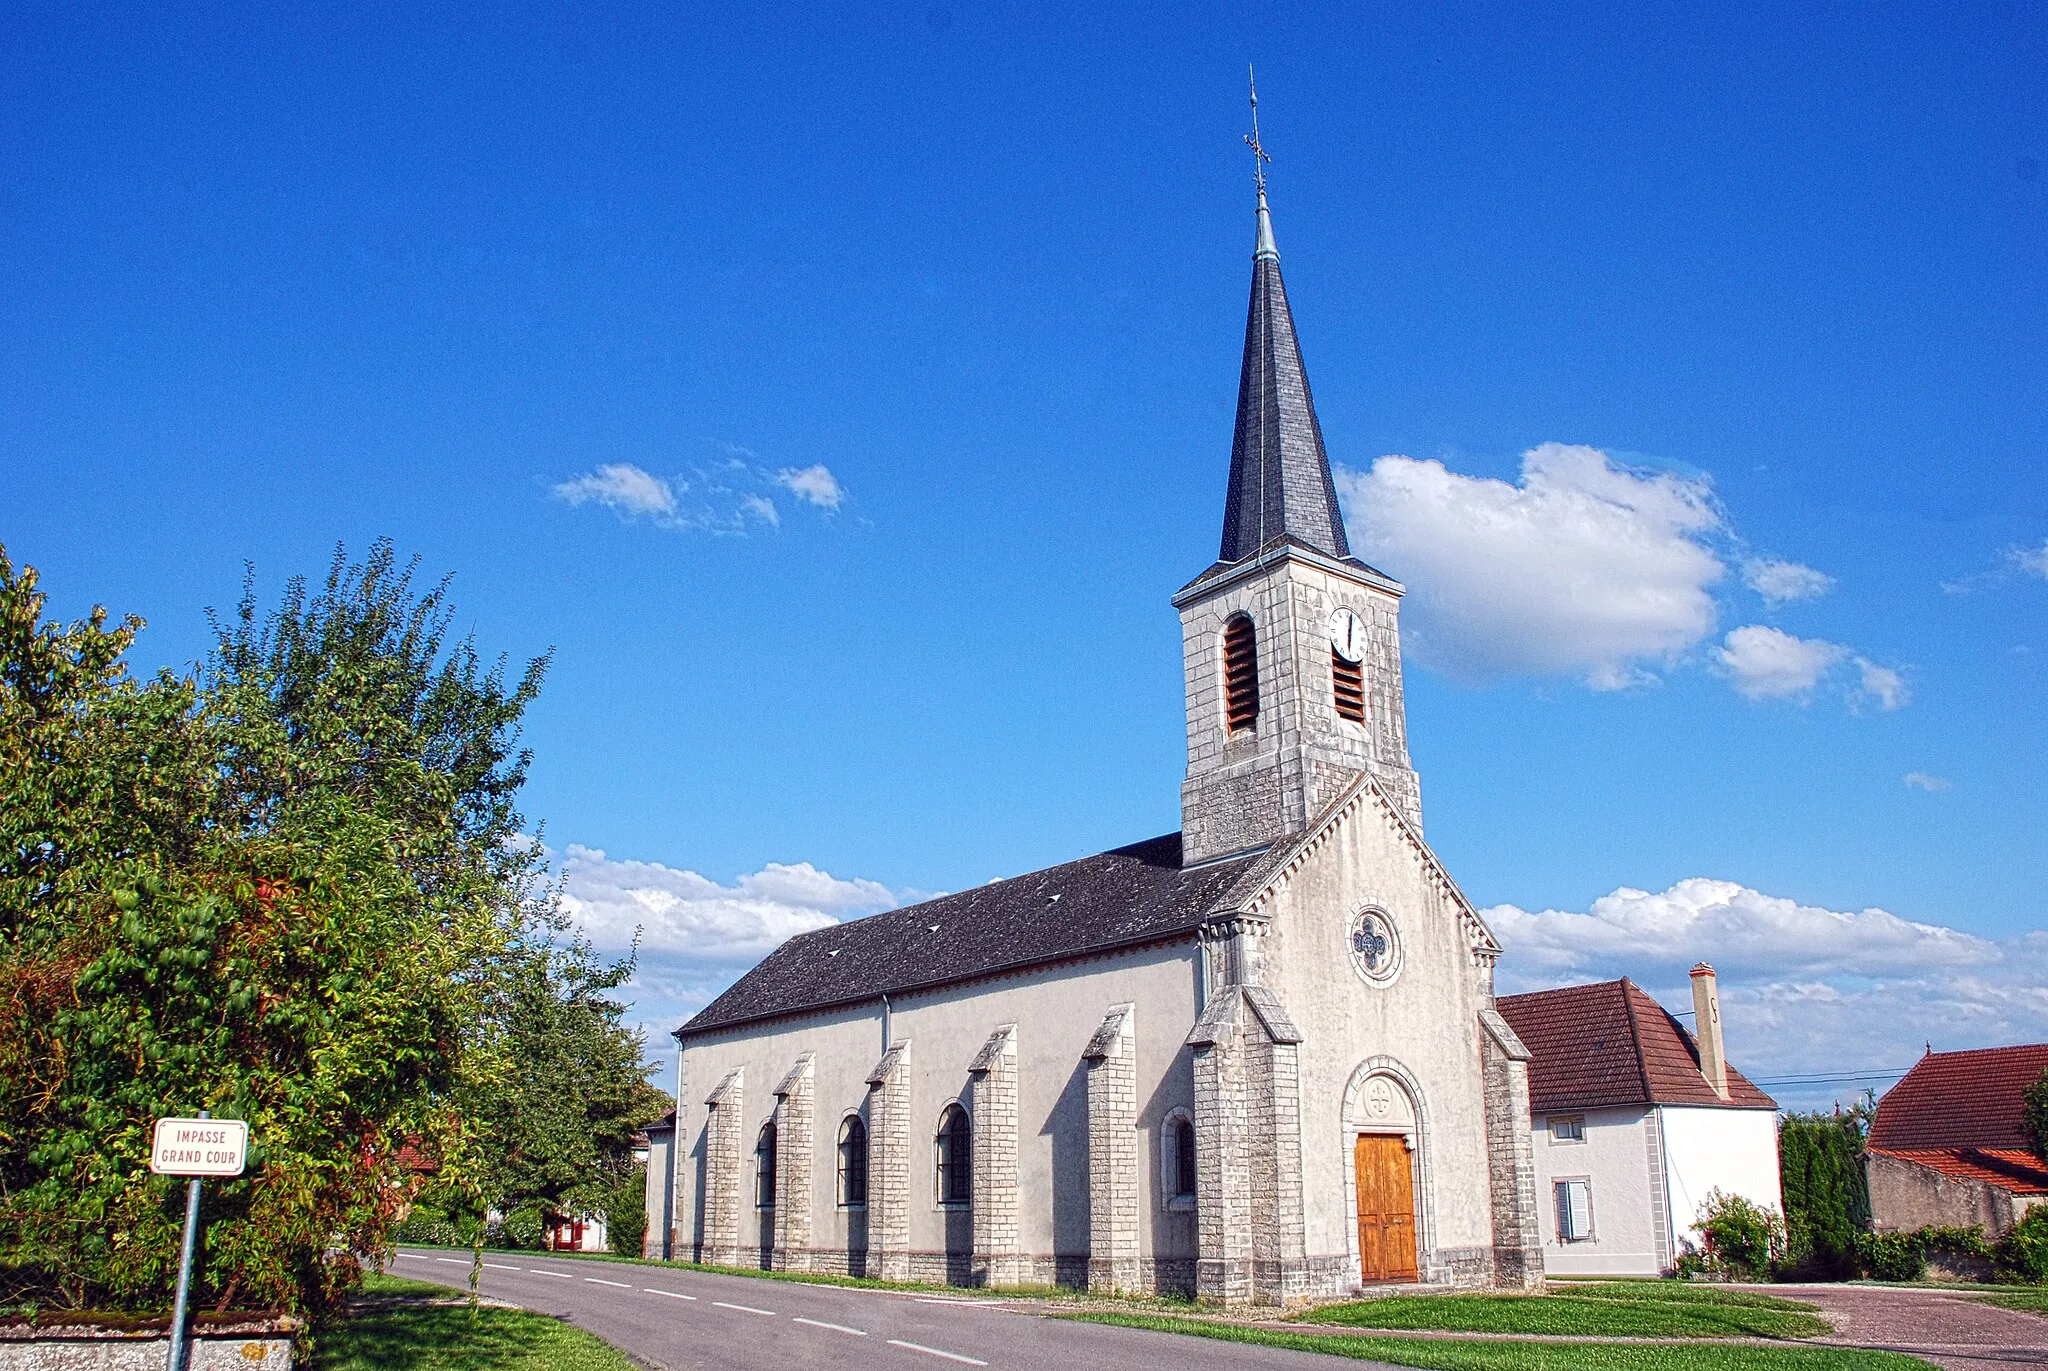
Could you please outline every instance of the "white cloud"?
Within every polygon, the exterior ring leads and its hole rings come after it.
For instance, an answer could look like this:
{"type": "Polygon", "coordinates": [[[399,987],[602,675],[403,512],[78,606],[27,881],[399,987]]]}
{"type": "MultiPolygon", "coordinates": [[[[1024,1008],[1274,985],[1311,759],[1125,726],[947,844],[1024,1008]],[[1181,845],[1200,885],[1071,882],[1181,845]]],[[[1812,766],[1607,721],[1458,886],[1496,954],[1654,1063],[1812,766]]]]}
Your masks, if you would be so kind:
{"type": "Polygon", "coordinates": [[[1902,778],[1902,782],[1906,787],[1918,789],[1931,793],[1947,792],[1954,788],[1953,783],[1947,779],[1917,770],[1905,774],[1902,778]]]}
{"type": "Polygon", "coordinates": [[[2048,580],[2048,541],[2044,541],[2039,549],[2016,548],[2012,550],[2010,556],[2012,564],[2024,572],[2048,580]]]}
{"type": "Polygon", "coordinates": [[[1743,582],[1773,606],[1794,601],[1817,598],[1825,594],[1835,585],[1834,578],[1801,563],[1769,558],[1753,558],[1743,561],[1743,582]]]}
{"type": "Polygon", "coordinates": [[[844,500],[846,493],[842,485],[828,468],[820,463],[804,468],[784,468],[776,473],[775,481],[806,502],[828,510],[837,510],[844,500]]]}
{"type": "MultiPolygon", "coordinates": [[[[1706,960],[1719,971],[1731,1059],[1753,1078],[1908,1066],[1929,1040],[1941,1049],[2048,1040],[2048,933],[1995,941],[1947,927],[1909,920],[1879,908],[1845,913],[1769,895],[1733,882],[1694,877],[1659,893],[1624,887],[1594,901],[1585,913],[1549,910],[1532,913],[1509,904],[1482,911],[1507,948],[1501,967],[1501,993],[1629,975],[1675,1010],[1690,1010],[1687,969],[1706,960]]],[[[1781,1103],[1806,1106],[1826,1101],[1834,1086],[1776,1088],[1781,1103]]]]}
{"type": "Polygon", "coordinates": [[[1452,473],[1441,462],[1382,456],[1367,473],[1340,468],[1336,477],[1354,539],[1368,558],[1410,581],[1408,647],[1418,659],[1465,679],[1518,675],[1577,675],[1597,690],[1622,688],[1648,679],[1644,665],[1667,665],[1714,630],[1717,608],[1709,589],[1726,575],[1724,565],[1704,540],[1722,525],[1705,481],[1628,469],[1594,448],[1547,443],[1524,453],[1520,484],[1452,473]]]}
{"type": "Polygon", "coordinates": [[[675,494],[669,482],[630,463],[603,464],[594,471],[555,485],[552,490],[555,497],[573,506],[595,501],[628,518],[636,515],[671,516],[676,512],[675,494]]]}
{"type": "Polygon", "coordinates": [[[1802,639],[1768,626],[1752,625],[1732,630],[1713,654],[1717,667],[1738,693],[1751,700],[1790,699],[1805,703],[1828,671],[1852,656],[1848,648],[1819,639],[1802,639]]]}
{"type": "Polygon", "coordinates": [[[742,514],[758,519],[772,526],[780,526],[779,512],[773,501],[764,496],[756,495],[749,495],[742,498],[740,506],[742,514]]]}
{"type": "Polygon", "coordinates": [[[617,950],[629,945],[636,928],[641,929],[641,947],[652,953],[684,954],[709,961],[742,962],[755,960],[792,936],[897,905],[898,895],[874,880],[836,878],[808,863],[771,864],[726,886],[698,873],[653,862],[611,859],[602,850],[570,845],[562,867],[565,906],[598,948],[617,950]]]}
{"type": "Polygon", "coordinates": [[[1857,657],[1854,662],[1859,671],[1862,692],[1876,700],[1883,711],[1894,711],[1910,701],[1911,692],[1902,674],[1897,670],[1879,665],[1861,657],[1857,657]]]}

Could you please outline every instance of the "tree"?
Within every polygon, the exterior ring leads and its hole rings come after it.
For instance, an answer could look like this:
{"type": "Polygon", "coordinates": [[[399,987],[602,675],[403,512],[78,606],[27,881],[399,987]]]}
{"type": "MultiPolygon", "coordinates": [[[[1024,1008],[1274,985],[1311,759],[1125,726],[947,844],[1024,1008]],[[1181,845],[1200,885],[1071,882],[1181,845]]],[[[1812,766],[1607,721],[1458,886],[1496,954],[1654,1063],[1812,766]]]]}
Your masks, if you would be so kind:
{"type": "Polygon", "coordinates": [[[1867,1228],[1871,1212],[1862,1158],[1864,1136],[1858,1115],[1786,1115],[1779,1124],[1779,1150],[1789,1269],[1812,1279],[1849,1279],[1856,1274],[1859,1235],[1867,1228]]]}
{"type": "Polygon", "coordinates": [[[2027,1087],[2023,1094],[2023,1130],[2036,1157],[2048,1162],[2048,1069],[2044,1069],[2038,1078],[2027,1087]]]}
{"type": "Polygon", "coordinates": [[[319,594],[291,581],[277,611],[262,617],[250,592],[196,675],[132,681],[121,662],[141,623],[95,613],[67,629],[46,622],[34,572],[0,560],[0,1126],[0,1302],[155,1308],[167,1303],[180,1214],[175,1187],[145,1169],[152,1118],[204,1108],[252,1123],[251,1174],[208,1188],[208,1241],[197,1279],[201,1301],[321,1312],[380,1251],[415,1181],[398,1156],[410,1144],[437,1160],[441,1185],[481,1194],[492,1164],[462,1107],[512,1078],[503,1006],[515,1002],[536,926],[559,920],[514,803],[529,758],[517,748],[518,721],[537,691],[547,659],[531,662],[515,686],[449,635],[446,583],[419,595],[385,541],[358,565],[339,553],[319,594]]]}

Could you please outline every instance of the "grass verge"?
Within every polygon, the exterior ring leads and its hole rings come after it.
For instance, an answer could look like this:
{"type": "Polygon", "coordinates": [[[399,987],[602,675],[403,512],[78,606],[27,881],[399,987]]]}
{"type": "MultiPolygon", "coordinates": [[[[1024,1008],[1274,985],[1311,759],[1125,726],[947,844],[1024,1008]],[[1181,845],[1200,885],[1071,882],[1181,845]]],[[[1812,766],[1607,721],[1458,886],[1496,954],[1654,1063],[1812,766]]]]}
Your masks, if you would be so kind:
{"type": "Polygon", "coordinates": [[[350,1309],[319,1337],[312,1371],[634,1371],[633,1364],[621,1353],[589,1333],[547,1316],[522,1310],[483,1306],[472,1311],[465,1302],[451,1302],[448,1287],[370,1274],[350,1309]]]}
{"type": "Polygon", "coordinates": [[[2048,1289],[2031,1288],[2003,1290],[1976,1296],[1980,1301],[2007,1309],[2036,1314],[2048,1315],[2048,1289]]]}
{"type": "Polygon", "coordinates": [[[1571,1288],[1569,1292],[1525,1295],[1475,1294],[1392,1296],[1321,1307],[1299,1316],[1302,1322],[1377,1329],[1447,1331],[1574,1336],[1705,1338],[1755,1337],[1796,1338],[1825,1335],[1831,1327],[1807,1307],[1773,1297],[1654,1282],[1631,1282],[1571,1288]]]}
{"type": "Polygon", "coordinates": [[[1930,1363],[1901,1354],[1837,1348],[1617,1344],[1447,1340],[1340,1334],[1308,1334],[1160,1316],[1083,1313],[1064,1316],[1074,1320],[1189,1335],[1444,1371],[1700,1371],[1701,1367],[1721,1371],[1929,1371],[1930,1363]]]}

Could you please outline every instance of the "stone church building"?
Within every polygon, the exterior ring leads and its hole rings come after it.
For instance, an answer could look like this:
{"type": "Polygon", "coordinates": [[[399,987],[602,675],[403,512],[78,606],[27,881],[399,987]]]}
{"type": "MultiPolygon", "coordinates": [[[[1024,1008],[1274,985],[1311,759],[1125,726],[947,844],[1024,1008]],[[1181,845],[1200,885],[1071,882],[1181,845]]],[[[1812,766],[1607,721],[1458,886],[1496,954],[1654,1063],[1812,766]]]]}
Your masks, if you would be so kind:
{"type": "Polygon", "coordinates": [[[700,1261],[970,1284],[1053,1283],[1278,1304],[1383,1283],[1531,1286],[1542,1276],[1529,1126],[1528,1053],[1494,1007],[1493,970],[1501,948],[1424,840],[1419,785],[1406,748],[1396,581],[1351,555],[1282,280],[1263,188],[1220,556],[1171,599],[1183,622],[1188,760],[1180,832],[790,939],[680,1029],[668,1252],[700,1261]]]}

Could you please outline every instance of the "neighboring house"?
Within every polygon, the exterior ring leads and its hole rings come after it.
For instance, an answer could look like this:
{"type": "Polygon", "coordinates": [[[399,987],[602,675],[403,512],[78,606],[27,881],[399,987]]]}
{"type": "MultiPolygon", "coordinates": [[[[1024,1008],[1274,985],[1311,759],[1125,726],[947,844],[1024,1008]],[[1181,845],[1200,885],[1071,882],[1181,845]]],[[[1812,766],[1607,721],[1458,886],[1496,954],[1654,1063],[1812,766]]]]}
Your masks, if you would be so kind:
{"type": "Polygon", "coordinates": [[[2031,1152],[2022,1125],[2022,1094],[2048,1067],[2048,1044],[1927,1054],[1879,1101],[1868,1139],[1866,1161],[1874,1228],[1906,1232],[1928,1225],[1978,1226],[1994,1237],[2005,1232],[2034,1205],[2048,1198],[2048,1168],[2031,1152]]]}
{"type": "Polygon", "coordinates": [[[606,1225],[602,1215],[581,1213],[576,1215],[552,1215],[548,1217],[544,1243],[547,1250],[602,1253],[608,1250],[606,1225]]]}
{"type": "Polygon", "coordinates": [[[648,1218],[643,1245],[643,1256],[666,1260],[674,1256],[672,1242],[674,1190],[675,1182],[673,1167],[676,1111],[672,1108],[659,1120],[647,1126],[643,1133],[647,1143],[645,1158],[646,1201],[648,1218]]]}
{"type": "Polygon", "coordinates": [[[1684,1246],[1700,1244],[1694,1221],[1708,1192],[1717,1188],[1774,1209],[1781,1208],[1775,1102],[1727,1063],[1721,1039],[1716,977],[1704,963],[1692,971],[1696,1021],[1706,1027],[1699,1042],[1669,1012],[1628,979],[1500,998],[1497,1007],[1532,1054],[1529,1072],[1534,1157],[1545,1270],[1553,1274],[1654,1275],[1668,1271],[1684,1246]]]}

